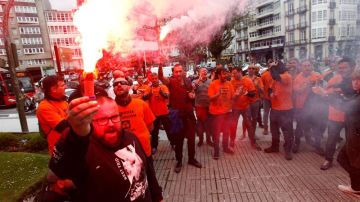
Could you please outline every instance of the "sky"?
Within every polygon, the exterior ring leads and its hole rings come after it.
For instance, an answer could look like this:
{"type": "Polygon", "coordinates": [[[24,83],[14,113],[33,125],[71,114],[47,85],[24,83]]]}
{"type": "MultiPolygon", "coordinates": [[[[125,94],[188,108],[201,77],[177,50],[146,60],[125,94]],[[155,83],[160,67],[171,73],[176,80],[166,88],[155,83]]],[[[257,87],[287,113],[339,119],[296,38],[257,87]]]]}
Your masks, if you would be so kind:
{"type": "Polygon", "coordinates": [[[52,6],[53,9],[60,10],[71,10],[71,9],[76,7],[76,0],[50,0],[50,2],[52,6]]]}

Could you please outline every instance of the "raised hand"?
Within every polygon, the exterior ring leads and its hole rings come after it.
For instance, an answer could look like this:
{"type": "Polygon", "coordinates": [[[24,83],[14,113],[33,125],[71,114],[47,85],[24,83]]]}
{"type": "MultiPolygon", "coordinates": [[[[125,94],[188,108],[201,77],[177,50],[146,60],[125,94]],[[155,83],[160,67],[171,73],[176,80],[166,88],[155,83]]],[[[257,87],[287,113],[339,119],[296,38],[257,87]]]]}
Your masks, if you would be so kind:
{"type": "Polygon", "coordinates": [[[70,102],[68,109],[68,117],[67,119],[72,128],[77,135],[81,136],[85,136],[89,134],[90,132],[90,125],[92,121],[92,117],[96,114],[99,108],[97,101],[91,100],[87,97],[80,97],[82,98],[75,99],[70,102]]]}

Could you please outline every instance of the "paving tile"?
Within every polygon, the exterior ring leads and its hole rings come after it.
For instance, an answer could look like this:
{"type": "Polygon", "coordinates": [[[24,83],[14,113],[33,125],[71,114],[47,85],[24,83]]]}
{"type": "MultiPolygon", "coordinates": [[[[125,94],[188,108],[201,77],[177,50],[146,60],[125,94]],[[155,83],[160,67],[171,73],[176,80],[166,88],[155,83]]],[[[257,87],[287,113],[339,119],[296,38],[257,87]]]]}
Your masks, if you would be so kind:
{"type": "MultiPolygon", "coordinates": [[[[165,201],[184,202],[193,202],[204,201],[209,202],[226,201],[299,201],[303,202],[312,201],[355,201],[358,199],[343,193],[337,189],[337,184],[345,184],[349,183],[349,178],[347,173],[335,163],[333,167],[326,171],[319,170],[319,167],[323,161],[323,157],[318,155],[313,152],[312,148],[304,143],[301,147],[299,153],[294,155],[293,161],[285,161],[283,152],[272,154],[268,154],[253,150],[250,146],[248,140],[235,142],[235,155],[221,154],[219,161],[212,159],[213,148],[209,146],[205,145],[196,148],[196,157],[203,164],[203,168],[199,169],[187,164],[187,147],[185,143],[184,150],[183,168],[179,174],[174,173],[173,169],[176,163],[174,156],[174,151],[172,151],[167,141],[161,140],[159,144],[158,151],[154,158],[154,164],[159,183],[163,188],[165,201]]],[[[270,145],[270,140],[264,140],[258,142],[263,149],[270,145]]]]}

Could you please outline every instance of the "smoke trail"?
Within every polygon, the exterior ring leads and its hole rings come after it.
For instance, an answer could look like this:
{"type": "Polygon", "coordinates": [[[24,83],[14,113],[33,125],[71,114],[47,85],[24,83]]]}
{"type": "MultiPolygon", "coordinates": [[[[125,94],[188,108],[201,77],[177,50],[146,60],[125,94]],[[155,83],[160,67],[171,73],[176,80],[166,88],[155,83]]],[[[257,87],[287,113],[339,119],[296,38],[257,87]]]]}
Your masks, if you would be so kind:
{"type": "MultiPolygon", "coordinates": [[[[101,50],[103,49],[117,53],[132,53],[141,50],[154,50],[158,49],[158,45],[157,20],[165,18],[170,19],[165,26],[169,33],[176,32],[173,43],[180,41],[185,41],[189,44],[204,43],[208,43],[212,35],[216,33],[233,15],[239,13],[246,3],[246,0],[185,0],[181,1],[175,0],[87,0],[74,15],[74,22],[81,34],[81,44],[85,68],[90,68],[94,67],[96,62],[102,55],[101,50]]],[[[163,38],[168,34],[163,32],[163,38]]]]}

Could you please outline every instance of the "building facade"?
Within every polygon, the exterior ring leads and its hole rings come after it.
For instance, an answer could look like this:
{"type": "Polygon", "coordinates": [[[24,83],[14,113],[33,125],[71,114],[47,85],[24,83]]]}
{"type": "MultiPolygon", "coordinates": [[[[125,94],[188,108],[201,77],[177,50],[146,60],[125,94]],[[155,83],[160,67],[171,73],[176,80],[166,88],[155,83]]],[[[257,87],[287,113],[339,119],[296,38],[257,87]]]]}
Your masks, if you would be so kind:
{"type": "MultiPolygon", "coordinates": [[[[45,19],[43,12],[43,4],[42,0],[15,0],[15,4],[10,13],[9,20],[9,34],[12,42],[16,44],[17,51],[19,62],[18,70],[22,70],[37,71],[43,74],[48,69],[52,69],[53,65],[52,57],[50,49],[50,44],[45,19]]],[[[7,60],[2,29],[1,27],[0,42],[0,58],[6,60],[7,60]]],[[[0,3],[0,14],[2,17],[7,1],[2,0],[0,3]]],[[[1,16],[1,22],[3,20],[1,16]]]]}
{"type": "Polygon", "coordinates": [[[249,53],[251,60],[259,62],[265,62],[269,58],[282,58],[284,50],[285,28],[283,21],[284,11],[284,6],[283,1],[279,0],[259,0],[255,7],[250,15],[250,20],[248,28],[249,41],[249,53]]]}
{"type": "MultiPolygon", "coordinates": [[[[66,11],[48,10],[44,12],[46,20],[49,36],[51,47],[52,53],[55,57],[54,46],[57,46],[61,56],[60,58],[62,71],[70,71],[84,68],[82,59],[80,46],[79,42],[80,34],[75,26],[73,22],[73,11],[66,11]]],[[[54,64],[56,62],[54,56],[54,64]]]]}
{"type": "Polygon", "coordinates": [[[248,61],[249,57],[249,45],[248,26],[250,19],[249,15],[245,15],[240,18],[235,25],[236,35],[236,59],[237,63],[243,63],[248,61]]]}
{"type": "Polygon", "coordinates": [[[285,21],[287,27],[286,32],[286,43],[285,54],[288,58],[295,57],[300,59],[305,58],[311,58],[320,61],[326,58],[332,58],[336,56],[343,56],[356,57],[356,55],[359,50],[359,34],[360,18],[359,14],[360,8],[358,0],[287,0],[285,3],[286,12],[285,21]]]}
{"type": "Polygon", "coordinates": [[[291,58],[295,57],[300,59],[307,58],[311,53],[310,38],[311,40],[310,29],[311,25],[310,20],[310,2],[305,0],[286,0],[285,3],[285,29],[286,35],[285,33],[286,38],[285,43],[285,58],[291,58]]]}

